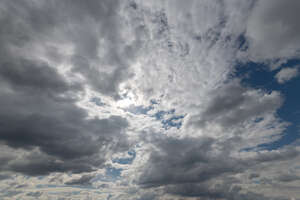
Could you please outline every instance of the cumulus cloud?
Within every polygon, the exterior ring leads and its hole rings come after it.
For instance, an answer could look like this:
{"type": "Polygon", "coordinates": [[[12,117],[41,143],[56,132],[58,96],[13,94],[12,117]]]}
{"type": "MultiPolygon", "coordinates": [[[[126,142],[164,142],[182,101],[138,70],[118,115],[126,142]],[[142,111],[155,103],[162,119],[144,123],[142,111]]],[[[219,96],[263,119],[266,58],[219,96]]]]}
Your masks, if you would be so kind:
{"type": "Polygon", "coordinates": [[[279,71],[275,76],[276,80],[277,78],[278,83],[282,84],[294,78],[298,75],[298,68],[292,68],[286,67],[288,68],[284,68],[279,71]]]}

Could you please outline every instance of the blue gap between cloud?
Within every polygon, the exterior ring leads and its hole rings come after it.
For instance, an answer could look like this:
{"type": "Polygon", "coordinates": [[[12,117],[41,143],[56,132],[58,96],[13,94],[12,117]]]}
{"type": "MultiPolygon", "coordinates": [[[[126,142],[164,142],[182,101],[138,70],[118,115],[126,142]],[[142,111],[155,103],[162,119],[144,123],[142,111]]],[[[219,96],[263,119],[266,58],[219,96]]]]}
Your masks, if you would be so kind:
{"type": "MultiPolygon", "coordinates": [[[[278,149],[286,145],[290,144],[299,138],[300,112],[300,92],[299,94],[300,86],[300,77],[297,77],[283,84],[279,84],[274,77],[280,69],[272,71],[269,70],[267,65],[259,63],[249,62],[250,63],[243,64],[239,63],[236,68],[236,73],[235,71],[234,77],[238,77],[242,79],[242,84],[246,86],[258,89],[262,89],[269,92],[274,90],[278,91],[283,95],[285,100],[282,106],[277,112],[278,116],[284,121],[290,122],[291,124],[284,132],[281,138],[277,141],[270,143],[260,145],[259,148],[267,149],[269,150],[278,149]]],[[[300,64],[300,59],[293,59],[282,65],[285,66],[294,66],[300,64]]]]}

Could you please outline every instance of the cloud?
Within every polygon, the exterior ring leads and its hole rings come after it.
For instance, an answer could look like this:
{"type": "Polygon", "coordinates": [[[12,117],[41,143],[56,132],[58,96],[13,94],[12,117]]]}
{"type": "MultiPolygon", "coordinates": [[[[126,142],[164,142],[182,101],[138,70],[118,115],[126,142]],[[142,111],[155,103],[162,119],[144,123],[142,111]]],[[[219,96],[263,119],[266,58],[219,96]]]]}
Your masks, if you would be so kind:
{"type": "Polygon", "coordinates": [[[167,188],[168,192],[186,197],[198,197],[209,200],[212,199],[238,200],[241,199],[250,200],[254,200],[258,199],[263,200],[288,200],[288,198],[280,197],[267,197],[263,195],[251,192],[241,193],[238,192],[242,189],[238,187],[229,188],[225,183],[224,185],[220,184],[221,185],[216,185],[215,188],[206,188],[208,187],[201,185],[203,184],[192,184],[180,185],[167,188]]]}
{"type": "Polygon", "coordinates": [[[299,71],[298,73],[298,68],[284,68],[280,70],[275,76],[276,80],[277,78],[278,83],[282,84],[294,78],[298,75],[299,71]]]}
{"type": "Polygon", "coordinates": [[[261,91],[243,87],[238,81],[233,81],[229,84],[225,84],[222,87],[212,91],[206,108],[201,115],[202,116],[193,117],[192,121],[199,126],[203,126],[207,123],[211,123],[215,121],[225,127],[233,127],[245,122],[252,118],[256,118],[264,116],[268,113],[272,113],[280,107],[282,103],[282,99],[279,93],[275,92],[268,94],[261,91]],[[197,120],[193,118],[199,118],[197,120]]]}
{"type": "MultiPolygon", "coordinates": [[[[126,28],[124,20],[119,15],[120,9],[120,4],[118,0],[108,1],[90,1],[86,3],[75,1],[64,0],[51,2],[47,1],[35,2],[28,3],[22,2],[2,2],[1,7],[6,11],[2,13],[1,19],[6,31],[1,33],[3,60],[9,60],[12,55],[5,59],[5,55],[10,54],[10,51],[17,52],[23,56],[34,56],[27,51],[38,51],[34,57],[40,59],[46,59],[58,63],[67,63],[72,68],[74,73],[79,73],[91,87],[93,87],[103,94],[114,97],[118,97],[119,84],[131,76],[128,71],[130,60],[134,57],[132,48],[137,48],[138,42],[133,41],[126,35],[125,37],[122,27],[126,28]],[[19,26],[18,30],[14,27],[19,26]],[[14,51],[11,49],[19,49],[14,51]],[[22,32],[17,31],[22,29],[22,32]]],[[[14,55],[15,58],[21,55],[14,55]]]]}
{"type": "MultiPolygon", "coordinates": [[[[93,165],[100,165],[105,159],[106,151],[120,151],[124,150],[128,147],[126,138],[124,132],[128,125],[127,120],[119,116],[112,116],[106,119],[87,119],[88,116],[86,111],[76,105],[76,99],[73,94],[79,90],[78,87],[66,83],[61,76],[49,66],[25,60],[21,63],[2,64],[0,72],[0,80],[2,84],[0,89],[1,99],[1,107],[0,105],[2,123],[0,136],[1,140],[11,147],[27,149],[38,147],[42,153],[36,154],[41,160],[35,160],[34,156],[26,158],[42,165],[34,168],[45,171],[38,171],[37,174],[57,171],[71,170],[73,161],[95,155],[100,152],[104,153],[102,158],[94,158],[97,160],[92,160],[93,165]],[[62,167],[63,163],[70,161],[68,168],[62,167]],[[61,160],[60,162],[55,161],[55,158],[61,160]],[[50,159],[46,159],[48,154],[50,159]]],[[[19,163],[13,165],[12,169],[27,173],[34,174],[34,170],[30,169],[26,172],[25,165],[29,168],[33,165],[29,163],[22,165],[19,163]]],[[[91,166],[84,164],[85,168],[91,170],[91,166]]],[[[80,171],[74,164],[75,171],[80,171]]]]}
{"type": "Polygon", "coordinates": [[[279,198],[268,197],[258,193],[250,192],[244,193],[241,187],[242,181],[236,175],[245,173],[249,170],[257,168],[259,166],[264,166],[298,158],[300,152],[293,148],[289,148],[278,151],[271,152],[267,151],[251,155],[247,158],[242,156],[234,156],[232,145],[236,145],[229,140],[221,143],[217,140],[210,138],[186,138],[178,139],[171,137],[164,137],[162,136],[152,141],[155,146],[150,155],[149,159],[143,168],[144,170],[140,176],[139,183],[142,187],[149,188],[163,187],[167,193],[175,194],[186,197],[198,197],[210,199],[258,199],[288,199],[286,198],[279,198]]]}
{"type": "Polygon", "coordinates": [[[148,163],[143,174],[141,175],[140,184],[149,187],[164,185],[185,183],[202,182],[220,175],[227,172],[238,172],[240,168],[236,164],[234,159],[227,158],[226,160],[222,159],[222,153],[219,154],[213,157],[213,146],[214,140],[210,138],[202,138],[197,140],[190,138],[181,139],[165,138],[167,139],[160,138],[160,141],[157,141],[159,150],[151,153],[148,163]]]}
{"type": "Polygon", "coordinates": [[[12,190],[8,190],[6,191],[1,191],[3,192],[0,196],[0,197],[7,198],[13,198],[15,196],[21,194],[19,193],[23,193],[20,191],[12,190]]]}
{"type": "Polygon", "coordinates": [[[290,182],[300,180],[300,177],[294,174],[282,174],[276,178],[278,179],[276,180],[283,182],[290,182]]]}
{"type": "MultiPolygon", "coordinates": [[[[76,87],[72,88],[72,86],[67,84],[54,68],[52,68],[45,63],[41,62],[35,62],[31,60],[21,59],[15,62],[12,61],[3,63],[0,70],[1,78],[4,82],[6,82],[16,89],[31,90],[35,92],[44,92],[49,94],[62,93],[70,89],[76,89],[76,87]]],[[[77,89],[80,89],[79,85],[77,89]]]]}
{"type": "Polygon", "coordinates": [[[0,174],[0,180],[10,179],[9,178],[11,177],[7,174],[0,174]]]}
{"type": "Polygon", "coordinates": [[[30,192],[25,195],[33,197],[38,198],[44,193],[38,191],[36,192],[30,192]]]}
{"type": "Polygon", "coordinates": [[[70,180],[65,183],[67,185],[90,185],[91,183],[91,181],[94,176],[92,175],[84,175],[79,178],[70,180]]]}
{"type": "Polygon", "coordinates": [[[142,195],[140,195],[142,196],[136,199],[137,200],[153,200],[157,199],[157,194],[153,193],[146,193],[142,195]]]}
{"type": "MultiPolygon", "coordinates": [[[[84,18],[103,19],[94,8],[114,9],[115,3],[90,1],[91,5],[87,4],[81,5],[79,1],[71,4],[67,1],[61,2],[57,5],[48,2],[33,2],[29,4],[18,2],[0,2],[6,11],[1,13],[2,24],[7,28],[0,34],[1,46],[0,79],[0,92],[1,96],[0,109],[1,126],[0,131],[0,140],[11,148],[22,148],[25,153],[17,159],[13,158],[4,161],[2,168],[6,170],[19,172],[31,175],[42,175],[54,172],[63,172],[68,171],[77,172],[90,171],[97,167],[101,167],[106,160],[108,155],[117,152],[127,150],[128,142],[124,132],[128,126],[127,120],[121,116],[113,115],[106,118],[89,118],[88,112],[77,105],[80,95],[84,93],[83,83],[66,78],[59,70],[59,62],[46,60],[41,53],[32,53],[42,45],[41,40],[55,43],[59,36],[50,34],[54,27],[63,30],[62,22],[79,23],[80,17],[84,18]],[[17,24],[22,29],[21,33],[15,29],[17,24]],[[61,13],[69,13],[65,15],[72,18],[63,17],[61,13]],[[65,7],[65,12],[60,11],[65,7]],[[28,52],[31,47],[33,52],[28,52]],[[46,40],[45,34],[49,36],[46,40]]],[[[85,48],[85,38],[81,38],[80,42],[84,42],[76,48],[85,48]]],[[[64,34],[63,41],[69,40],[64,34]]],[[[105,13],[98,12],[108,16],[109,10],[105,13]]],[[[93,52],[82,51],[89,54],[93,52]]],[[[47,47],[42,49],[47,51],[47,47]]]]}
{"type": "Polygon", "coordinates": [[[0,187],[4,193],[1,197],[17,198],[82,199],[173,199],[272,200],[283,200],[299,196],[299,161],[299,148],[295,142],[275,149],[271,149],[273,142],[285,142],[284,134],[290,123],[280,117],[286,93],[281,90],[246,85],[243,77],[238,75],[245,69],[241,65],[251,63],[253,72],[265,70],[260,64],[270,65],[273,70],[281,69],[275,77],[279,83],[284,83],[298,75],[298,68],[281,68],[283,63],[288,63],[290,58],[297,58],[299,48],[297,2],[242,0],[162,1],[120,0],[89,0],[85,2],[78,0],[31,1],[0,1],[0,44],[0,180],[0,187]],[[91,185],[102,190],[90,190],[91,185]]]}
{"type": "Polygon", "coordinates": [[[249,54],[252,60],[262,61],[265,59],[288,58],[292,58],[299,55],[299,45],[300,43],[299,30],[300,25],[298,20],[299,16],[299,12],[298,11],[300,7],[299,1],[295,0],[289,1],[283,1],[278,0],[274,1],[257,1],[251,14],[247,24],[247,29],[246,34],[249,39],[249,54]]]}

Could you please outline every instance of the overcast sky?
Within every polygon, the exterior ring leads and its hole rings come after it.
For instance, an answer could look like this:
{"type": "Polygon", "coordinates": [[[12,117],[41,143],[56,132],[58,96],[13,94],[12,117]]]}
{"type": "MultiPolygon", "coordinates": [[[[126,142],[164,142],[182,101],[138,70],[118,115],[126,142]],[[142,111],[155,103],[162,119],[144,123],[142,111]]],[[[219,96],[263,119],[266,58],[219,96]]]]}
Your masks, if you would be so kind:
{"type": "Polygon", "coordinates": [[[300,60],[300,0],[87,0],[0,0],[0,199],[9,200],[77,200],[233,200],[300,200],[300,78],[299,74],[300,60]]]}

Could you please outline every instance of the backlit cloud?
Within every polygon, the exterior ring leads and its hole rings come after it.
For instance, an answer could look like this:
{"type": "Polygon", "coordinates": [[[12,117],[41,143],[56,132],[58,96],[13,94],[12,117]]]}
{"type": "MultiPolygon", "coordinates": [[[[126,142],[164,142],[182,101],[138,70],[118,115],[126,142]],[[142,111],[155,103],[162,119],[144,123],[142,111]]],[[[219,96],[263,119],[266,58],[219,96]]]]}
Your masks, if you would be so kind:
{"type": "Polygon", "coordinates": [[[0,3],[0,111],[0,199],[65,199],[148,200],[213,200],[289,200],[299,198],[300,169],[299,156],[299,94],[299,53],[300,47],[298,11],[299,1],[228,0],[176,1],[106,0],[38,0],[21,1],[5,0],[0,3]]]}

